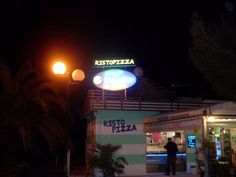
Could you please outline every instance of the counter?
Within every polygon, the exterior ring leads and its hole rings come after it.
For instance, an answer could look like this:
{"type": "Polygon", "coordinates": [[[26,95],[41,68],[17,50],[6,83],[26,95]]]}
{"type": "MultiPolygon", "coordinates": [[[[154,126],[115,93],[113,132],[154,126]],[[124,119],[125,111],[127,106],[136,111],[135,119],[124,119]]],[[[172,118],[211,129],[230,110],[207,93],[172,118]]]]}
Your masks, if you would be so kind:
{"type": "MultiPolygon", "coordinates": [[[[146,154],[146,156],[147,164],[146,162],[147,168],[147,173],[164,172],[165,172],[166,166],[166,162],[167,154],[165,153],[149,153],[151,154],[146,154]]],[[[186,171],[186,153],[179,153],[177,154],[176,165],[176,171],[178,172],[182,172],[186,171]]]]}

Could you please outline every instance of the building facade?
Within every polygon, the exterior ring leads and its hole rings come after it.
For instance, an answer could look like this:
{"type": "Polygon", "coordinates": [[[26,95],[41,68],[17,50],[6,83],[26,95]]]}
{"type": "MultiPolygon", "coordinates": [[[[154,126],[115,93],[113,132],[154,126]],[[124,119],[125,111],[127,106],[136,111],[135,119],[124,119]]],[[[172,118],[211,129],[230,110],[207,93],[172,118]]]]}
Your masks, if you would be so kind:
{"type": "Polygon", "coordinates": [[[104,144],[117,144],[122,146],[122,148],[118,153],[126,158],[129,164],[125,169],[125,176],[136,175],[145,175],[155,173],[164,172],[165,160],[166,155],[163,146],[167,137],[174,136],[179,138],[179,142],[178,146],[180,150],[178,156],[179,163],[176,171],[189,171],[189,166],[194,162],[195,146],[199,145],[198,138],[202,136],[202,118],[204,107],[213,104],[209,102],[179,101],[178,102],[141,100],[127,97],[123,98],[119,95],[113,96],[114,92],[110,95],[105,94],[100,91],[90,91],[89,94],[90,94],[87,106],[87,113],[85,116],[87,120],[86,157],[88,159],[91,154],[92,146],[97,143],[104,144]],[[186,138],[195,138],[190,141],[197,141],[192,145],[193,147],[188,147],[186,143],[186,138]],[[197,110],[193,110],[193,108],[198,108],[197,110]]]}
{"type": "Polygon", "coordinates": [[[236,104],[233,102],[227,101],[216,104],[209,105],[204,108],[200,108],[173,112],[159,115],[149,116],[144,119],[144,131],[148,135],[159,134],[159,138],[158,141],[152,142],[153,136],[150,136],[147,146],[147,154],[150,154],[147,158],[147,172],[162,172],[165,164],[165,152],[163,149],[163,144],[165,144],[167,138],[170,137],[174,139],[178,146],[179,152],[177,160],[177,171],[183,171],[192,172],[195,170],[191,167],[196,165],[196,159],[203,160],[203,155],[195,152],[200,148],[205,148],[203,142],[208,142],[212,145],[210,151],[211,160],[219,160],[222,158],[227,159],[235,165],[236,163],[236,104]]]}

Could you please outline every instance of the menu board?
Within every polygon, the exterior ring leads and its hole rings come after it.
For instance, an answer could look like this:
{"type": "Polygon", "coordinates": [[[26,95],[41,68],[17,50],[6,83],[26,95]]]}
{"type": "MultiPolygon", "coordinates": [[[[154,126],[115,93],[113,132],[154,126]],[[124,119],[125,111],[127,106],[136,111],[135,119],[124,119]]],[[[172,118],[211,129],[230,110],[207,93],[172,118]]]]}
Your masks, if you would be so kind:
{"type": "Polygon", "coordinates": [[[188,135],[190,136],[187,136],[187,147],[190,148],[196,148],[196,136],[192,135],[188,135]]]}

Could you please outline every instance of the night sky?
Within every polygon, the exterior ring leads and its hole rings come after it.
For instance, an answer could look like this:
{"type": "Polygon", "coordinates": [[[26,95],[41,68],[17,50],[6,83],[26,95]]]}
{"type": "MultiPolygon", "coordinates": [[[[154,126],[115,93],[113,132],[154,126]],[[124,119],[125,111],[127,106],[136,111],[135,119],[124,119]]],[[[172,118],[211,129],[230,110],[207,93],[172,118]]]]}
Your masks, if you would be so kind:
{"type": "MultiPolygon", "coordinates": [[[[191,24],[191,16],[194,11],[197,11],[203,19],[214,20],[218,18],[222,13],[226,13],[224,0],[214,1],[167,1],[148,0],[132,1],[80,1],[58,1],[51,0],[29,1],[12,0],[1,5],[1,19],[0,40],[0,57],[5,59],[15,70],[24,61],[30,59],[40,68],[48,68],[51,61],[58,57],[66,58],[74,66],[78,66],[86,72],[87,78],[90,81],[93,73],[92,64],[93,59],[101,57],[135,58],[137,65],[143,68],[144,72],[144,76],[160,83],[167,88],[174,84],[181,90],[183,86],[188,89],[189,95],[211,97],[212,92],[202,76],[192,64],[189,58],[188,53],[191,42],[190,28],[191,24]]],[[[234,0],[230,0],[231,3],[235,4],[234,0]]]]}

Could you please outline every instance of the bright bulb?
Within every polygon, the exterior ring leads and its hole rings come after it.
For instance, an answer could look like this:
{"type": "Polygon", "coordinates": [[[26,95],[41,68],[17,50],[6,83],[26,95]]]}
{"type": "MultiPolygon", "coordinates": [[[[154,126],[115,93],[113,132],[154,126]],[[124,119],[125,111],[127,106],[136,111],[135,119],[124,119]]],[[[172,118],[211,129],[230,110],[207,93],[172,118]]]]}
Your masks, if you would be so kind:
{"type": "Polygon", "coordinates": [[[97,75],[97,76],[94,77],[93,81],[95,85],[98,85],[102,83],[103,81],[102,77],[97,75]]]}
{"type": "Polygon", "coordinates": [[[53,72],[56,74],[60,75],[64,75],[65,74],[67,69],[65,64],[62,62],[56,62],[53,66],[53,72]]]}
{"type": "Polygon", "coordinates": [[[72,72],[72,77],[73,81],[83,81],[85,78],[85,74],[81,69],[77,69],[72,72]]]}

